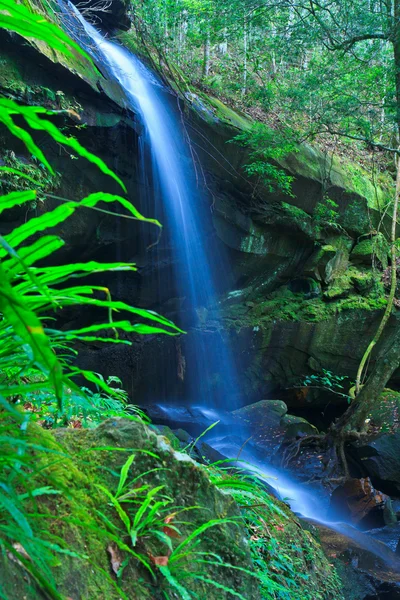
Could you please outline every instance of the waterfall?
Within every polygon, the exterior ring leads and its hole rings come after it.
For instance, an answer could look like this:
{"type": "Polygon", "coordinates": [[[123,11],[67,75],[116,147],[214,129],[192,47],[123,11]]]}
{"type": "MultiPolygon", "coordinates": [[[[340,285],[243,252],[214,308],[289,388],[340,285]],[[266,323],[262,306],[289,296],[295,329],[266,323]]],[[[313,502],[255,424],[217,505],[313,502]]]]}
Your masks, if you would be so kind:
{"type": "Polygon", "coordinates": [[[176,288],[192,314],[191,329],[185,341],[186,351],[186,376],[190,397],[185,399],[188,405],[209,407],[230,410],[237,407],[239,395],[239,385],[231,352],[218,326],[207,336],[201,333],[210,308],[214,316],[218,313],[217,284],[228,272],[223,260],[216,250],[205,228],[205,223],[210,221],[210,204],[201,192],[189,142],[176,107],[171,106],[172,95],[168,94],[161,82],[138,58],[119,45],[109,41],[81,16],[79,12],[70,5],[92,42],[88,48],[98,60],[107,65],[111,75],[120,83],[131,109],[140,115],[143,125],[139,147],[142,172],[150,166],[156,203],[162,203],[167,222],[163,224],[168,229],[172,243],[176,288]],[[145,147],[148,153],[144,157],[145,147]]]}

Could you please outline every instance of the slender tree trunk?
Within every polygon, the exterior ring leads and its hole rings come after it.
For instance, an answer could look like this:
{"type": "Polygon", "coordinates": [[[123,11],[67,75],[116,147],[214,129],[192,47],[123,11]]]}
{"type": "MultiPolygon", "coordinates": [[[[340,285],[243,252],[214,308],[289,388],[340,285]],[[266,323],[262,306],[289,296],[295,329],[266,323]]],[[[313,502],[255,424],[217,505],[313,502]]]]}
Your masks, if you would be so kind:
{"type": "Polygon", "coordinates": [[[398,158],[397,163],[397,171],[395,196],[393,208],[391,235],[391,285],[387,305],[383,316],[376,333],[366,350],[363,356],[358,369],[356,380],[356,393],[359,394],[360,390],[361,381],[365,366],[370,355],[373,349],[379,341],[391,314],[396,291],[397,279],[397,266],[396,261],[397,257],[396,246],[396,238],[397,220],[399,200],[400,190],[400,161],[398,158]]]}
{"type": "Polygon", "coordinates": [[[365,421],[374,406],[378,401],[380,395],[383,391],[388,381],[400,364],[400,337],[399,333],[400,323],[398,323],[391,336],[392,340],[390,347],[386,347],[383,355],[378,358],[365,384],[362,388],[359,394],[352,403],[349,408],[339,420],[334,428],[340,432],[347,429],[354,429],[360,432],[364,427],[365,421]]]}
{"type": "MultiPolygon", "coordinates": [[[[400,365],[400,344],[394,343],[389,356],[378,359],[372,374],[367,380],[365,386],[360,390],[362,377],[366,363],[373,349],[381,337],[391,314],[397,286],[397,270],[396,235],[400,190],[400,161],[398,157],[397,163],[396,188],[393,209],[391,233],[391,286],[387,306],[376,334],[363,355],[356,377],[356,398],[349,409],[342,418],[345,424],[351,423],[355,427],[361,427],[373,403],[379,396],[393,372],[400,365]]],[[[395,75],[397,130],[400,131],[400,11],[400,0],[394,0],[393,8],[392,33],[391,37],[393,45],[393,50],[395,70],[395,75]]],[[[391,15],[387,15],[390,20],[391,15]]],[[[400,337],[398,332],[396,337],[400,337]]]]}
{"type": "Polygon", "coordinates": [[[247,61],[248,39],[248,30],[247,17],[245,14],[244,18],[243,41],[243,50],[244,54],[243,69],[243,80],[242,95],[245,96],[247,92],[247,61]]]}
{"type": "Polygon", "coordinates": [[[227,29],[228,28],[224,27],[223,32],[223,41],[219,44],[218,48],[221,55],[226,55],[228,50],[228,42],[227,29]]]}
{"type": "Polygon", "coordinates": [[[203,71],[203,78],[208,76],[210,71],[210,30],[208,26],[207,25],[206,39],[205,37],[204,50],[203,71]]]}

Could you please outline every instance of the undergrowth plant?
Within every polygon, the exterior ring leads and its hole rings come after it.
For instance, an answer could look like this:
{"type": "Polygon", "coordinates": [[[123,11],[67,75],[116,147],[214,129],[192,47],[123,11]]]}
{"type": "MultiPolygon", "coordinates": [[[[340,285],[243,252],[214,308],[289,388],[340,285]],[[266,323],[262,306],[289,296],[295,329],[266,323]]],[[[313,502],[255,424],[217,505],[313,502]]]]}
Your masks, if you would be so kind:
{"type": "MultiPolygon", "coordinates": [[[[238,520],[233,518],[210,519],[191,531],[189,522],[180,520],[181,513],[202,508],[198,506],[182,507],[174,505],[172,498],[166,496],[163,485],[153,487],[143,482],[149,474],[166,468],[157,467],[133,477],[128,476],[135,459],[133,453],[122,466],[115,492],[102,485],[96,485],[108,500],[110,508],[114,510],[121,524],[120,527],[102,511],[97,511],[107,528],[111,540],[125,555],[118,573],[118,579],[122,578],[123,572],[131,559],[136,560],[146,568],[155,583],[160,586],[167,600],[178,597],[182,600],[193,600],[198,597],[190,588],[190,581],[199,581],[241,600],[250,600],[228,585],[221,582],[218,578],[206,574],[206,567],[219,570],[227,569],[243,571],[253,578],[258,576],[243,568],[224,562],[217,552],[203,551],[201,547],[202,537],[210,528],[227,525],[238,526],[238,520]]],[[[155,454],[153,458],[160,459],[155,454]]]]}
{"type": "Polygon", "coordinates": [[[245,526],[247,530],[255,572],[259,581],[262,600],[294,600],[321,600],[336,593],[340,597],[340,586],[335,574],[329,576],[329,580],[323,582],[324,589],[320,590],[310,586],[310,579],[315,578],[314,563],[316,559],[315,550],[315,542],[307,531],[302,532],[302,540],[299,544],[300,533],[296,533],[295,542],[290,540],[290,529],[294,527],[297,532],[302,529],[300,524],[282,503],[273,498],[266,488],[264,476],[253,466],[241,461],[225,459],[212,464],[207,467],[211,475],[211,479],[216,486],[232,495],[241,509],[245,526]]]}
{"type": "MultiPolygon", "coordinates": [[[[105,380],[105,384],[112,390],[112,394],[105,391],[95,384],[95,391],[85,386],[81,387],[79,393],[67,389],[62,413],[60,413],[57,401],[51,389],[39,389],[14,396],[13,401],[21,405],[23,409],[31,413],[31,418],[45,428],[50,429],[60,427],[87,428],[94,427],[106,419],[114,417],[137,418],[145,422],[149,419],[138,407],[128,402],[127,392],[114,384],[123,385],[119,377],[111,376],[105,380]]],[[[17,372],[18,380],[22,384],[24,379],[29,382],[38,381],[44,381],[43,375],[31,368],[21,377],[17,372]]],[[[95,375],[104,382],[103,376],[99,373],[95,375]]],[[[8,379],[9,383],[14,382],[10,373],[8,379]]]]}
{"type": "Polygon", "coordinates": [[[232,141],[244,147],[249,149],[249,160],[245,166],[245,172],[250,176],[255,176],[262,185],[271,193],[279,193],[294,197],[292,190],[292,183],[294,178],[286,173],[279,165],[279,160],[284,158],[290,153],[296,151],[296,147],[291,139],[293,136],[291,132],[280,132],[268,129],[263,123],[255,123],[250,129],[245,131],[234,137],[232,141]]]}
{"type": "MultiPolygon", "coordinates": [[[[35,411],[45,409],[55,423],[77,414],[87,419],[90,411],[93,419],[93,406],[97,419],[104,406],[108,410],[122,409],[125,399],[111,381],[106,381],[96,373],[80,369],[72,363],[74,352],[71,345],[78,341],[105,341],[115,343],[130,343],[119,338],[120,330],[133,334],[160,333],[175,335],[181,332],[172,322],[153,312],[135,308],[125,303],[113,300],[107,287],[74,283],[88,274],[112,271],[135,271],[135,265],[128,263],[102,263],[94,262],[45,266],[44,262],[63,246],[63,239],[47,230],[61,224],[82,207],[100,209],[100,203],[121,205],[131,219],[162,227],[156,220],[146,218],[125,198],[116,194],[93,193],[80,201],[66,201],[55,208],[32,218],[30,208],[38,201],[39,192],[57,175],[34,136],[37,132],[92,163],[117,183],[123,194],[127,191],[120,178],[99,158],[87,150],[73,137],[67,135],[52,122],[53,112],[39,106],[24,106],[0,95],[0,123],[25,146],[29,154],[38,162],[41,174],[47,172],[50,180],[10,161],[0,167],[0,174],[20,188],[0,197],[0,214],[15,207],[27,207],[25,221],[0,239],[0,526],[0,548],[3,560],[13,559],[42,587],[49,598],[62,599],[55,585],[51,569],[55,553],[74,552],[45,539],[38,525],[41,515],[29,512],[27,506],[36,496],[59,494],[49,486],[35,488],[33,484],[36,465],[35,452],[50,452],[46,444],[33,446],[27,440],[26,433],[35,411]],[[106,317],[104,322],[73,330],[58,330],[53,315],[70,306],[87,306],[101,308],[106,317]],[[89,392],[78,384],[78,377],[98,387],[99,392],[89,392]],[[24,410],[24,404],[30,404],[30,410],[24,410]]],[[[81,55],[95,68],[89,56],[56,25],[13,0],[0,0],[0,27],[27,37],[46,42],[49,46],[68,56],[81,55]]]]}

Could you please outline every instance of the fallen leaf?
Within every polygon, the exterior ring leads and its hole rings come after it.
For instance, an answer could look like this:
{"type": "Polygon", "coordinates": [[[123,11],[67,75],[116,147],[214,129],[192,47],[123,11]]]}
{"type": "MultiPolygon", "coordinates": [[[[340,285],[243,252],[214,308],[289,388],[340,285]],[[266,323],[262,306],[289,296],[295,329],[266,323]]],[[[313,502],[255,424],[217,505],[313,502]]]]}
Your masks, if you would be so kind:
{"type": "Polygon", "coordinates": [[[166,524],[163,528],[163,532],[167,535],[172,538],[178,538],[180,537],[178,533],[174,528],[168,527],[168,523],[171,523],[174,519],[177,513],[171,513],[165,517],[164,522],[166,524]]]}
{"type": "Polygon", "coordinates": [[[150,555],[150,558],[153,563],[154,564],[158,566],[166,566],[168,565],[169,557],[167,556],[159,556],[157,557],[150,555]]]}
{"type": "Polygon", "coordinates": [[[110,556],[111,566],[113,572],[117,575],[121,566],[122,562],[122,558],[117,547],[112,545],[113,544],[109,544],[107,548],[107,550],[110,556]]]}
{"type": "Polygon", "coordinates": [[[163,527],[163,532],[168,536],[172,538],[178,538],[180,537],[177,531],[170,527],[166,526],[163,527]]]}
{"type": "Polygon", "coordinates": [[[172,513],[165,517],[164,522],[167,524],[173,521],[176,515],[176,511],[175,513],[172,513]]]}

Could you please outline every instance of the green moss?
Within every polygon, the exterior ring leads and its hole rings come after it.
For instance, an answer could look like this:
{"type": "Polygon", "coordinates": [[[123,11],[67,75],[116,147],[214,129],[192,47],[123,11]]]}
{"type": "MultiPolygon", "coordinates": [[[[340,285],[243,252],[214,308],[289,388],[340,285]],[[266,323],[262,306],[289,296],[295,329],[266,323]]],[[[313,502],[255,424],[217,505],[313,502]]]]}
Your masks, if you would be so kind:
{"type": "MultiPolygon", "coordinates": [[[[269,576],[278,582],[289,585],[285,582],[290,581],[290,597],[297,600],[326,600],[330,599],[343,600],[342,587],[341,582],[336,572],[329,563],[315,537],[293,515],[286,504],[275,499],[271,499],[279,511],[272,511],[266,523],[269,535],[267,539],[262,538],[262,531],[253,531],[252,548],[257,561],[263,561],[265,569],[269,576]]],[[[270,600],[271,592],[267,585],[262,591],[262,598],[270,600]]],[[[280,598],[279,594],[275,597],[280,598]]]]}
{"type": "MultiPolygon", "coordinates": [[[[39,497],[32,501],[32,512],[41,517],[37,521],[41,537],[75,552],[75,556],[55,553],[52,568],[59,592],[63,595],[84,600],[116,600],[125,596],[132,600],[160,600],[168,585],[159,573],[153,580],[140,563],[132,557],[118,584],[111,571],[110,545],[115,548],[112,535],[130,544],[115,510],[98,487],[99,483],[112,491],[116,489],[121,466],[133,452],[135,457],[128,477],[135,478],[135,485],[163,486],[162,496],[171,499],[171,507],[194,507],[178,526],[183,536],[212,519],[234,519],[236,523],[221,524],[204,531],[195,552],[212,552],[218,554],[225,566],[201,565],[204,577],[218,582],[221,587],[212,587],[203,580],[188,577],[192,568],[189,555],[183,583],[197,597],[212,600],[228,600],[232,594],[225,588],[231,588],[248,600],[270,599],[268,586],[259,588],[259,580],[248,573],[255,571],[266,581],[272,579],[288,588],[293,596],[302,600],[330,600],[342,598],[336,574],[325,558],[317,542],[298,522],[286,505],[271,498],[277,510],[267,512],[262,528],[253,529],[246,509],[243,515],[250,528],[247,532],[235,499],[227,493],[221,493],[211,481],[208,468],[197,464],[186,456],[173,451],[166,437],[156,436],[143,424],[124,419],[113,419],[92,430],[58,430],[55,435],[33,424],[28,427],[27,438],[35,447],[36,467],[31,476],[31,484],[35,487],[50,485],[61,494],[39,497]],[[105,516],[112,525],[112,533],[104,521],[105,516]],[[233,569],[228,565],[236,565],[240,569],[233,569]]],[[[34,584],[29,582],[17,565],[0,557],[0,576],[10,599],[27,597],[37,600],[42,597],[34,584]]],[[[157,543],[148,536],[137,543],[136,551],[157,556],[157,543]]],[[[119,553],[122,561],[126,556],[122,549],[119,553]]]]}
{"type": "Polygon", "coordinates": [[[370,230],[370,217],[364,199],[359,197],[353,197],[348,204],[341,220],[343,227],[347,230],[355,232],[359,234],[364,234],[370,230]]]}
{"type": "Polygon", "coordinates": [[[359,270],[351,266],[347,271],[337,277],[325,291],[322,297],[305,298],[303,294],[294,293],[284,286],[262,298],[256,299],[247,306],[240,304],[233,305],[225,309],[223,316],[228,326],[239,330],[243,327],[256,327],[265,322],[284,321],[301,321],[313,323],[330,319],[340,312],[355,310],[375,311],[384,309],[387,302],[382,284],[373,273],[367,270],[359,270]]]}
{"type": "Polygon", "coordinates": [[[373,253],[373,247],[372,240],[370,239],[365,239],[355,246],[355,247],[352,252],[352,255],[372,255],[373,253]]]}
{"type": "Polygon", "coordinates": [[[348,296],[351,294],[358,293],[362,295],[370,295],[369,301],[378,300],[380,297],[384,298],[384,291],[382,286],[376,276],[370,270],[360,270],[355,267],[349,267],[348,269],[337,276],[324,293],[324,298],[329,300],[348,296]]]}
{"type": "Polygon", "coordinates": [[[210,95],[208,95],[203,92],[199,94],[203,100],[213,108],[217,119],[243,131],[249,131],[253,125],[253,121],[244,114],[232,109],[218,99],[210,95]]]}

